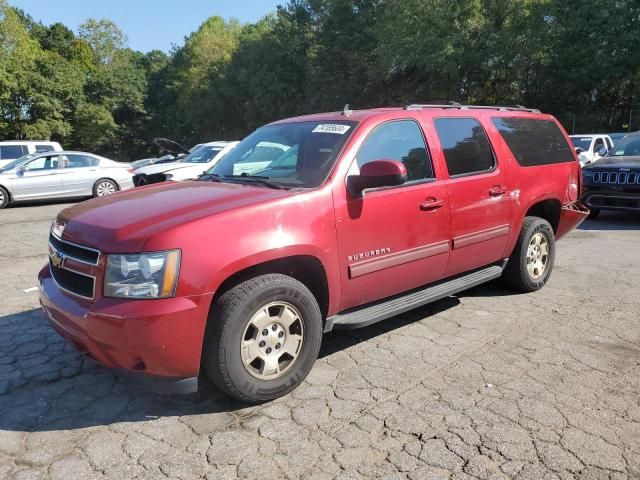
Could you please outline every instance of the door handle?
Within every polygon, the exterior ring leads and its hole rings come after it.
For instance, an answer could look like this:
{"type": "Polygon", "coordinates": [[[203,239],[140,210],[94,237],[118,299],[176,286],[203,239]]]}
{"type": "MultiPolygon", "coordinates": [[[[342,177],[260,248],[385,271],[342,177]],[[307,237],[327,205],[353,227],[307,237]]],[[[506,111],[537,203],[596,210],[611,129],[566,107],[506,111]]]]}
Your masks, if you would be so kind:
{"type": "Polygon", "coordinates": [[[432,197],[428,199],[424,202],[420,204],[420,210],[425,211],[434,211],[444,206],[444,200],[441,199],[437,199],[432,197]]]}
{"type": "Polygon", "coordinates": [[[504,195],[507,191],[503,186],[498,185],[496,186],[495,186],[489,190],[489,195],[493,197],[496,197],[504,195]]]}

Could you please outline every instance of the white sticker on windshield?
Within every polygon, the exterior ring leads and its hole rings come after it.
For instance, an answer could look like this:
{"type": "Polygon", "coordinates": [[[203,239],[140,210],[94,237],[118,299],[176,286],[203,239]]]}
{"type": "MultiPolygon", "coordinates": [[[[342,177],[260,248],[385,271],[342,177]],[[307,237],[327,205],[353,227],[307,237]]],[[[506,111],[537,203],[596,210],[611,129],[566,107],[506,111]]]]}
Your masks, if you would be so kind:
{"type": "Polygon", "coordinates": [[[351,128],[349,125],[335,124],[320,124],[314,128],[312,132],[315,133],[323,133],[338,134],[343,135],[351,128]]]}

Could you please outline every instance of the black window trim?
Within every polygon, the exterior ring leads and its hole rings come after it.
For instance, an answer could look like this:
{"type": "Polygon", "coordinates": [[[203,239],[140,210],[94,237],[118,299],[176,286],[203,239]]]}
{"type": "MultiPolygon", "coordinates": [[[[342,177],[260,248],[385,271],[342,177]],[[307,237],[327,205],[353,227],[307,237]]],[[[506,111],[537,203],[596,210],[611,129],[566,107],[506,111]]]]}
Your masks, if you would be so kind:
{"type": "Polygon", "coordinates": [[[467,177],[487,174],[495,172],[499,168],[498,159],[493,144],[487,130],[481,121],[477,117],[469,116],[443,116],[438,117],[433,117],[433,123],[434,129],[440,143],[440,137],[435,126],[435,122],[440,119],[464,119],[475,120],[483,130],[488,141],[493,159],[493,166],[489,169],[453,175],[450,174],[446,160],[446,156],[441,143],[440,144],[441,149],[445,162],[447,173],[450,179],[454,179],[467,177]]]}
{"type": "Polygon", "coordinates": [[[437,174],[430,148],[420,121],[412,117],[403,117],[394,119],[387,120],[376,125],[370,130],[360,145],[347,170],[347,174],[344,179],[345,186],[346,188],[349,172],[353,168],[353,164],[357,162],[357,156],[373,132],[380,127],[389,124],[401,121],[412,121],[416,124],[422,137],[433,174],[433,178],[427,178],[408,181],[400,185],[380,187],[367,189],[363,192],[370,193],[398,189],[417,185],[434,183],[438,181],[437,174]]]}

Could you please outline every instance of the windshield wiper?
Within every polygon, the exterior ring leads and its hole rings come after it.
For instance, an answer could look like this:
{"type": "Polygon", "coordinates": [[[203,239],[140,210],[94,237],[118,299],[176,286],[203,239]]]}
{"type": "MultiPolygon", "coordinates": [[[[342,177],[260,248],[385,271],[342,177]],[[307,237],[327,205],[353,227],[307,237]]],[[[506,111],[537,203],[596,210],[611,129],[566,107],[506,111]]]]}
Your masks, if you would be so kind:
{"type": "Polygon", "coordinates": [[[250,175],[246,173],[243,173],[239,175],[228,175],[223,177],[223,179],[230,179],[234,181],[241,181],[248,180],[249,182],[264,186],[275,189],[287,189],[282,185],[277,183],[269,180],[269,177],[256,175],[250,175]]]}
{"type": "Polygon", "coordinates": [[[202,173],[197,179],[199,180],[215,182],[223,182],[222,178],[217,174],[211,173],[202,173]]]}

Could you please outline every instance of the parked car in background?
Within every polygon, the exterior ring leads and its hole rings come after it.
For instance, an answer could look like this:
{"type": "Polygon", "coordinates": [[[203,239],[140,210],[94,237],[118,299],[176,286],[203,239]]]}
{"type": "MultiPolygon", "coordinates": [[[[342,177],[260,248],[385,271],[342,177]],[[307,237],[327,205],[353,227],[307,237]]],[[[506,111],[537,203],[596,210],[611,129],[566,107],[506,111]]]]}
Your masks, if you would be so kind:
{"type": "Polygon", "coordinates": [[[186,156],[200,146],[202,144],[198,144],[189,149],[172,140],[164,138],[155,138],[153,142],[164,151],[168,152],[167,154],[160,157],[148,158],[135,161],[130,164],[136,169],[149,165],[174,162],[186,156]]]}
{"type": "Polygon", "coordinates": [[[303,382],[317,358],[323,332],[364,327],[499,277],[517,291],[532,292],[545,286],[553,270],[557,241],[572,230],[589,214],[579,203],[581,170],[566,133],[552,116],[525,108],[413,105],[405,107],[318,114],[278,121],[256,130],[228,153],[200,180],[138,189],[63,210],[52,223],[50,261],[39,273],[40,304],[51,323],[71,344],[106,366],[115,368],[157,391],[183,393],[197,390],[199,374],[206,374],[225,392],[245,401],[262,402],[284,395],[303,382]]]}
{"type": "Polygon", "coordinates": [[[591,217],[597,217],[602,210],[615,210],[640,212],[640,131],[626,136],[614,146],[607,156],[588,165],[583,168],[584,189],[582,198],[591,210],[591,217]]]}
{"type": "Polygon", "coordinates": [[[9,163],[0,169],[0,208],[4,208],[11,203],[29,200],[52,199],[74,197],[104,196],[133,187],[132,176],[133,169],[129,164],[121,163],[90,153],[71,151],[61,151],[30,154],[9,163]]]}
{"type": "Polygon", "coordinates": [[[587,134],[583,135],[571,135],[570,137],[579,159],[581,166],[586,165],[606,155],[609,150],[613,147],[613,141],[609,135],[603,134],[587,134]]]}
{"type": "Polygon", "coordinates": [[[62,148],[59,143],[47,141],[26,141],[19,140],[21,141],[0,141],[0,168],[17,159],[25,155],[38,152],[57,151],[62,151],[62,148]]]}
{"type": "Polygon", "coordinates": [[[613,143],[614,146],[627,135],[628,135],[628,132],[615,132],[613,133],[609,133],[608,135],[611,139],[613,143]]]}
{"type": "Polygon", "coordinates": [[[155,183],[163,182],[168,180],[179,181],[195,179],[213,166],[239,142],[217,141],[198,145],[193,152],[177,161],[168,163],[151,165],[136,169],[134,172],[133,181],[136,186],[142,186],[155,183]]]}

